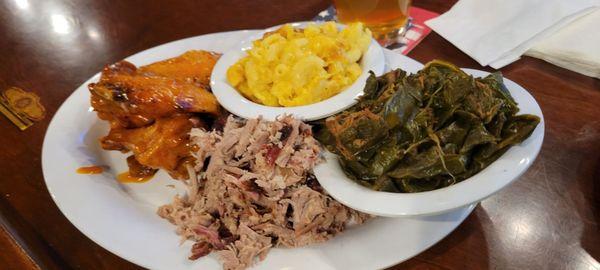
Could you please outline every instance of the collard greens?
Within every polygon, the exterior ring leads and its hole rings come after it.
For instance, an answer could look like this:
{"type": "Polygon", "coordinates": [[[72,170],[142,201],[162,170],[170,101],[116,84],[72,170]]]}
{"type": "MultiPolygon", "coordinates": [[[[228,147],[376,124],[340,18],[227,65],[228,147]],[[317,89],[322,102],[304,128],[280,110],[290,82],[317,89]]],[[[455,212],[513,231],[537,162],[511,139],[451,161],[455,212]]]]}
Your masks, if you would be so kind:
{"type": "Polygon", "coordinates": [[[408,75],[402,70],[392,71],[379,77],[370,76],[364,90],[364,94],[354,106],[317,124],[317,138],[331,151],[339,155],[342,167],[347,175],[361,184],[375,190],[393,192],[421,192],[446,187],[476,174],[498,158],[510,147],[527,139],[541,120],[535,115],[516,115],[519,109],[503,83],[502,77],[498,72],[483,78],[474,78],[451,64],[437,60],[428,63],[419,73],[408,75]]]}

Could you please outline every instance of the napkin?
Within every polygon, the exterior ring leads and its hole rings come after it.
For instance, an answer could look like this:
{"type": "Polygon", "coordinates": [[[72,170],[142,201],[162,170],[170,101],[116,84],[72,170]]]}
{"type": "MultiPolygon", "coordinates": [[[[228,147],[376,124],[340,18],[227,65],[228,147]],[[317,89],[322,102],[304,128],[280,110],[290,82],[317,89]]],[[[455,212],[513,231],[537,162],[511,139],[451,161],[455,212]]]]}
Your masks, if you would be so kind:
{"type": "Polygon", "coordinates": [[[501,0],[461,0],[447,12],[437,18],[427,21],[426,24],[461,50],[470,56],[483,66],[489,65],[494,68],[500,68],[519,59],[521,55],[538,42],[547,37],[584,14],[590,13],[594,8],[600,5],[600,0],[518,0],[513,1],[501,0]]]}
{"type": "Polygon", "coordinates": [[[579,18],[550,36],[537,43],[524,54],[529,56],[536,57],[561,67],[592,77],[600,78],[600,35],[598,33],[600,25],[600,8],[596,8],[592,13],[579,18]]]}

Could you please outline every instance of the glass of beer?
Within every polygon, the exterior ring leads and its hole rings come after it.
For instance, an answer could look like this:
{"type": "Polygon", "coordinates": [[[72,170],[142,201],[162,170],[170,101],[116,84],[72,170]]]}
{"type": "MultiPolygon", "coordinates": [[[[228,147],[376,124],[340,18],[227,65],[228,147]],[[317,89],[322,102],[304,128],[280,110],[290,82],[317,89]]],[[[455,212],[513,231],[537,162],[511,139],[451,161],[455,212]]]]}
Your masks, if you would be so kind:
{"type": "Polygon", "coordinates": [[[404,34],[408,21],[408,9],[412,0],[333,0],[337,12],[338,20],[343,23],[348,23],[357,21],[361,22],[371,30],[375,39],[379,41],[384,46],[393,43],[398,36],[404,34]]]}

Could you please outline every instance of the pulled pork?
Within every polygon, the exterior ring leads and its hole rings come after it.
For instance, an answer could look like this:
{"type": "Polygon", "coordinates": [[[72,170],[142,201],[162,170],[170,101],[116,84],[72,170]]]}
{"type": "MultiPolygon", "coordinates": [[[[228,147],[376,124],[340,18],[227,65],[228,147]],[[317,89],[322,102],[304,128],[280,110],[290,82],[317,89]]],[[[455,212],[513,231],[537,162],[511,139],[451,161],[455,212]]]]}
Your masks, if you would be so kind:
{"type": "Polygon", "coordinates": [[[186,183],[190,189],[185,197],[176,197],[172,203],[159,208],[158,214],[177,226],[176,232],[185,239],[195,241],[191,251],[190,259],[197,259],[215,250],[226,269],[244,269],[252,265],[258,259],[264,259],[270,248],[275,246],[294,247],[326,241],[345,229],[346,225],[362,223],[368,216],[343,206],[324,192],[310,172],[319,161],[321,148],[313,137],[310,126],[289,116],[285,116],[276,121],[271,122],[260,119],[243,120],[230,116],[222,131],[205,131],[201,129],[191,129],[191,140],[200,150],[193,153],[197,161],[195,168],[189,168],[190,178],[186,183]]]}

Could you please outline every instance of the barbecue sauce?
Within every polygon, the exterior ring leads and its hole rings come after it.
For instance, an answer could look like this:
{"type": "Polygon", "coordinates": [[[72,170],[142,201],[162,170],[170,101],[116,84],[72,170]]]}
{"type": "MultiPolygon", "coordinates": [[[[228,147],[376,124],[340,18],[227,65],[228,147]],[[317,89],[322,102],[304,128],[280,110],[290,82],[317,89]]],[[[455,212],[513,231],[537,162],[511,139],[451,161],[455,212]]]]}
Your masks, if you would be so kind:
{"type": "Polygon", "coordinates": [[[103,168],[100,166],[87,166],[85,167],[81,167],[76,170],[76,173],[81,174],[99,174],[103,172],[103,168]]]}
{"type": "Polygon", "coordinates": [[[117,175],[117,180],[122,183],[143,183],[149,181],[151,178],[152,180],[152,174],[151,176],[139,177],[132,176],[129,172],[130,171],[126,171],[117,175]]]}

